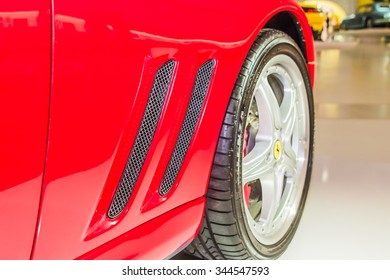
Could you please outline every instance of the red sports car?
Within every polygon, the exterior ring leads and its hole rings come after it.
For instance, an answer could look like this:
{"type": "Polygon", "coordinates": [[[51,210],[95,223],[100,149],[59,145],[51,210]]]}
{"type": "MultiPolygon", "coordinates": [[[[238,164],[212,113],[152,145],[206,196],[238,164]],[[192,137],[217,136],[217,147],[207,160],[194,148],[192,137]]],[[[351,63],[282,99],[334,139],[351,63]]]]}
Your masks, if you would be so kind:
{"type": "Polygon", "coordinates": [[[197,257],[213,259],[263,259],[276,258],[284,252],[296,231],[307,196],[312,166],[314,119],[312,89],[314,74],[314,52],[311,31],[304,14],[294,0],[157,1],[25,0],[1,0],[0,8],[0,259],[153,259],[168,258],[183,249],[197,257]]]}

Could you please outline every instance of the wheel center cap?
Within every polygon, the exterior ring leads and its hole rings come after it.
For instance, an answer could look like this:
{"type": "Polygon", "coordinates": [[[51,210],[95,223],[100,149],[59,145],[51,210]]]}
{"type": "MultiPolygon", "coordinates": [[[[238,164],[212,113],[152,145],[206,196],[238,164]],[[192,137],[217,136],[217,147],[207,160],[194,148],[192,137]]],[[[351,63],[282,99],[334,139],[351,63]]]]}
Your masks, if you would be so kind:
{"type": "Polygon", "coordinates": [[[275,160],[278,160],[280,157],[282,153],[282,144],[280,140],[279,139],[275,142],[274,147],[274,156],[275,160]]]}

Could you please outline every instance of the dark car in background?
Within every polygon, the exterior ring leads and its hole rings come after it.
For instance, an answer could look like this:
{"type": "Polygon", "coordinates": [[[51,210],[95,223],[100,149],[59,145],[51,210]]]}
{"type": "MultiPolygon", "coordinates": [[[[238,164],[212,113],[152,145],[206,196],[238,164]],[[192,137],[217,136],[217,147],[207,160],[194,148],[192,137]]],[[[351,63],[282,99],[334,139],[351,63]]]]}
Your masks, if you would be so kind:
{"type": "Polygon", "coordinates": [[[360,7],[356,10],[356,13],[346,17],[341,24],[341,29],[348,30],[346,29],[351,29],[368,28],[390,26],[390,4],[386,3],[373,3],[375,4],[364,5],[360,7]]]}

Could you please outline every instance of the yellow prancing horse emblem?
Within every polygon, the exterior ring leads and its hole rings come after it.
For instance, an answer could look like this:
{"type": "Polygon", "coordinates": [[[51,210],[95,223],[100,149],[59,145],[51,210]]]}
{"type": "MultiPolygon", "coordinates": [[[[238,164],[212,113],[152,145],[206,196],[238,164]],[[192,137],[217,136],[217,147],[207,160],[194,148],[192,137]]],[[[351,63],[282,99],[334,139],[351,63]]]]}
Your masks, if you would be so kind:
{"type": "Polygon", "coordinates": [[[280,140],[277,140],[274,145],[274,156],[275,160],[278,160],[280,158],[282,151],[282,145],[280,140]]]}

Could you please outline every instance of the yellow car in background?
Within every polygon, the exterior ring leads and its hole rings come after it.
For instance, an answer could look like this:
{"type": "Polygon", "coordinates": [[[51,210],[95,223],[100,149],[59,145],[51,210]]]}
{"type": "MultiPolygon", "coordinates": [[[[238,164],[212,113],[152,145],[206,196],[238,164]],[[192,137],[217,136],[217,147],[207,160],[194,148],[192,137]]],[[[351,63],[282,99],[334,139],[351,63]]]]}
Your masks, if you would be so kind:
{"type": "Polygon", "coordinates": [[[337,4],[331,1],[304,1],[299,3],[305,13],[313,32],[314,40],[320,40],[325,41],[333,32],[339,30],[341,22],[347,16],[343,8],[337,4]]]}

